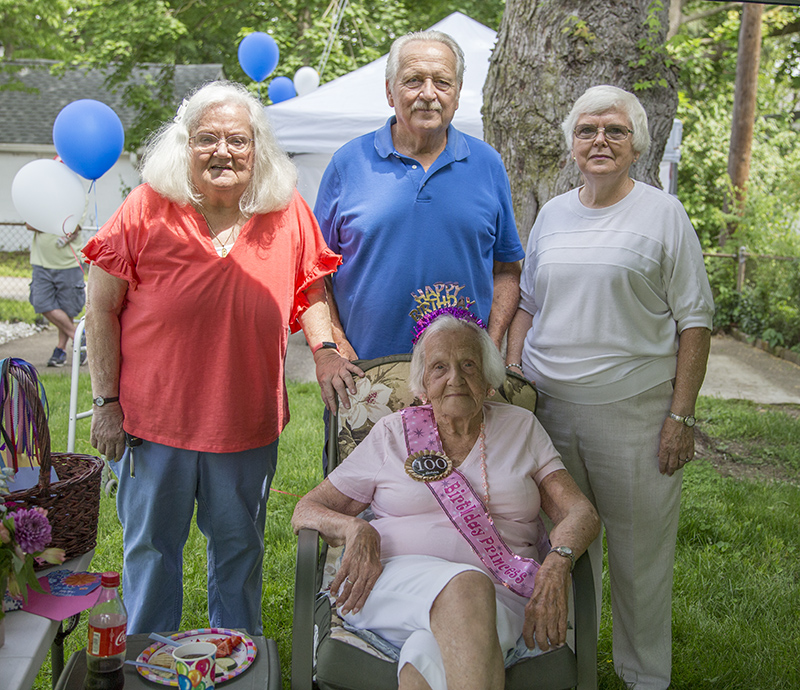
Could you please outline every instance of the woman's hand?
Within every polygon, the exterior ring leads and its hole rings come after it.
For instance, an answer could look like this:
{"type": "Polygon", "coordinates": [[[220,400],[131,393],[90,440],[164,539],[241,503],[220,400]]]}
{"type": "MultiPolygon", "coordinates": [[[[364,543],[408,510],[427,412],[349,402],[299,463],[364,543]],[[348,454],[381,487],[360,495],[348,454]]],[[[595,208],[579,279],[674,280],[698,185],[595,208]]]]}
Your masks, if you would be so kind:
{"type": "MultiPolygon", "coordinates": [[[[523,634],[526,645],[531,649],[535,642],[542,651],[547,651],[553,646],[563,645],[566,641],[570,571],[572,560],[552,551],[546,557],[536,575],[533,594],[526,607],[523,634]]],[[[590,544],[600,534],[600,521],[595,509],[566,470],[561,469],[550,473],[539,484],[542,508],[554,525],[550,532],[550,541],[555,546],[569,546],[575,558],[579,558],[590,544]]]]}
{"type": "Polygon", "coordinates": [[[566,641],[568,606],[568,589],[570,582],[570,560],[554,553],[546,558],[536,575],[533,593],[525,608],[525,618],[523,626],[523,637],[527,647],[531,649],[538,644],[539,649],[546,652],[552,647],[562,646],[566,641]]]}
{"type": "Polygon", "coordinates": [[[336,597],[336,608],[341,607],[344,613],[360,611],[382,570],[380,559],[380,535],[368,522],[356,516],[363,512],[369,504],[352,499],[334,487],[327,477],[324,481],[300,499],[296,506],[292,519],[292,526],[295,533],[304,528],[317,530],[329,545],[336,546],[344,544],[345,549],[340,568],[329,589],[336,597]]]}
{"type": "Polygon", "coordinates": [[[694,458],[695,446],[694,429],[686,426],[682,423],[667,417],[662,427],[658,454],[659,462],[659,472],[671,476],[694,458]]]}
{"type": "Polygon", "coordinates": [[[382,571],[380,559],[380,535],[368,522],[359,519],[354,522],[345,539],[345,551],[340,568],[330,587],[330,591],[337,594],[336,607],[341,607],[342,613],[358,613],[363,607],[369,594],[382,571]]]}
{"type": "Polygon", "coordinates": [[[92,415],[90,443],[93,447],[110,461],[115,461],[121,459],[125,449],[125,440],[123,428],[124,414],[118,401],[94,408],[92,415]]]}
{"type": "MultiPolygon", "coordinates": [[[[93,397],[100,396],[107,397],[119,395],[120,347],[120,316],[128,285],[126,281],[109,274],[95,264],[89,268],[89,277],[87,285],[86,325],[87,347],[90,353],[89,362],[93,397]]],[[[111,461],[121,459],[125,449],[123,425],[124,414],[118,401],[93,408],[90,441],[94,447],[111,461]]]]}

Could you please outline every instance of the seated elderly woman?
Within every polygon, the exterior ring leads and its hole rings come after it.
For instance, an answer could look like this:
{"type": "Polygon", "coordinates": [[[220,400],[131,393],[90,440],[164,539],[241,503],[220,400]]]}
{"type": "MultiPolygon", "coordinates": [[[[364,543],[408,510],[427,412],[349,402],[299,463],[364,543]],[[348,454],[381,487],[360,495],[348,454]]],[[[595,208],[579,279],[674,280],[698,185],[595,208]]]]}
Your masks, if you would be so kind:
{"type": "Polygon", "coordinates": [[[488,334],[465,311],[459,319],[449,314],[434,318],[417,342],[411,359],[410,390],[428,403],[385,416],[339,467],[298,503],[293,518],[293,529],[315,528],[330,545],[346,545],[341,566],[331,585],[340,615],[353,627],[371,630],[401,649],[398,666],[400,688],[503,688],[504,658],[522,635],[527,646],[545,651],[566,641],[569,576],[573,564],[600,531],[596,511],[569,476],[544,430],[530,411],[485,399],[505,378],[502,358],[488,334]],[[540,506],[555,525],[548,536],[553,547],[538,553],[543,540],[540,506]],[[376,518],[369,523],[357,516],[370,504],[376,518]]]}

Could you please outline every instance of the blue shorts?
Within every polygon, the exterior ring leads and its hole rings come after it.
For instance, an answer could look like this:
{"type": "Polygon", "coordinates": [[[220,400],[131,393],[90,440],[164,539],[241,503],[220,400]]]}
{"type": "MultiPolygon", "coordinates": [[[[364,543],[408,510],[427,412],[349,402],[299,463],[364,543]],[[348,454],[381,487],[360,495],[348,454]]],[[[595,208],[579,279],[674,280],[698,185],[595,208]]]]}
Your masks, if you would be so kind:
{"type": "Polygon", "coordinates": [[[30,285],[30,301],[36,313],[42,314],[57,309],[64,311],[69,317],[73,318],[81,312],[85,304],[85,286],[83,269],[79,266],[66,269],[50,269],[36,265],[32,265],[32,279],[30,285]]]}

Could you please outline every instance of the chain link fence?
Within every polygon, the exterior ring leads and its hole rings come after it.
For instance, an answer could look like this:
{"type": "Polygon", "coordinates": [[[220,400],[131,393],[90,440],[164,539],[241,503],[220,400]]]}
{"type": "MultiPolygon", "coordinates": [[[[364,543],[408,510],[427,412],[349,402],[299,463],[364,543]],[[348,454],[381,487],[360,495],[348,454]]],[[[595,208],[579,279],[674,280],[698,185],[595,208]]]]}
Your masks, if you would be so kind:
{"type": "MultiPolygon", "coordinates": [[[[32,232],[27,229],[24,223],[17,221],[0,221],[0,322],[46,323],[43,317],[35,313],[29,301],[30,284],[31,276],[30,251],[32,232]]],[[[80,237],[73,244],[77,252],[96,231],[96,228],[83,228],[80,237]]]]}

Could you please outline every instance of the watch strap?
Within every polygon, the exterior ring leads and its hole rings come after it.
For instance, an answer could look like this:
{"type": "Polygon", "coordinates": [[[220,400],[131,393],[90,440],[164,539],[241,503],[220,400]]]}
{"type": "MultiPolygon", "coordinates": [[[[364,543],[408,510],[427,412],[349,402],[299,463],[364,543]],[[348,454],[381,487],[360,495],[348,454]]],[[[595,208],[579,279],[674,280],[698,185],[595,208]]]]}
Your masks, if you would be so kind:
{"type": "Polygon", "coordinates": [[[328,341],[324,341],[312,347],[312,354],[316,354],[319,350],[324,349],[333,349],[338,351],[338,347],[336,343],[328,341]]]}
{"type": "Polygon", "coordinates": [[[668,416],[675,421],[680,423],[688,427],[693,427],[695,424],[695,416],[691,415],[682,416],[675,413],[670,410],[668,413],[668,416]]]}
{"type": "Polygon", "coordinates": [[[575,563],[575,557],[572,549],[568,547],[557,546],[551,548],[547,555],[550,555],[551,553],[555,553],[562,557],[570,559],[570,573],[574,569],[575,563]]]}
{"type": "Polygon", "coordinates": [[[93,402],[96,406],[100,407],[110,403],[119,401],[119,396],[106,397],[102,396],[96,396],[93,398],[93,402]]]}

